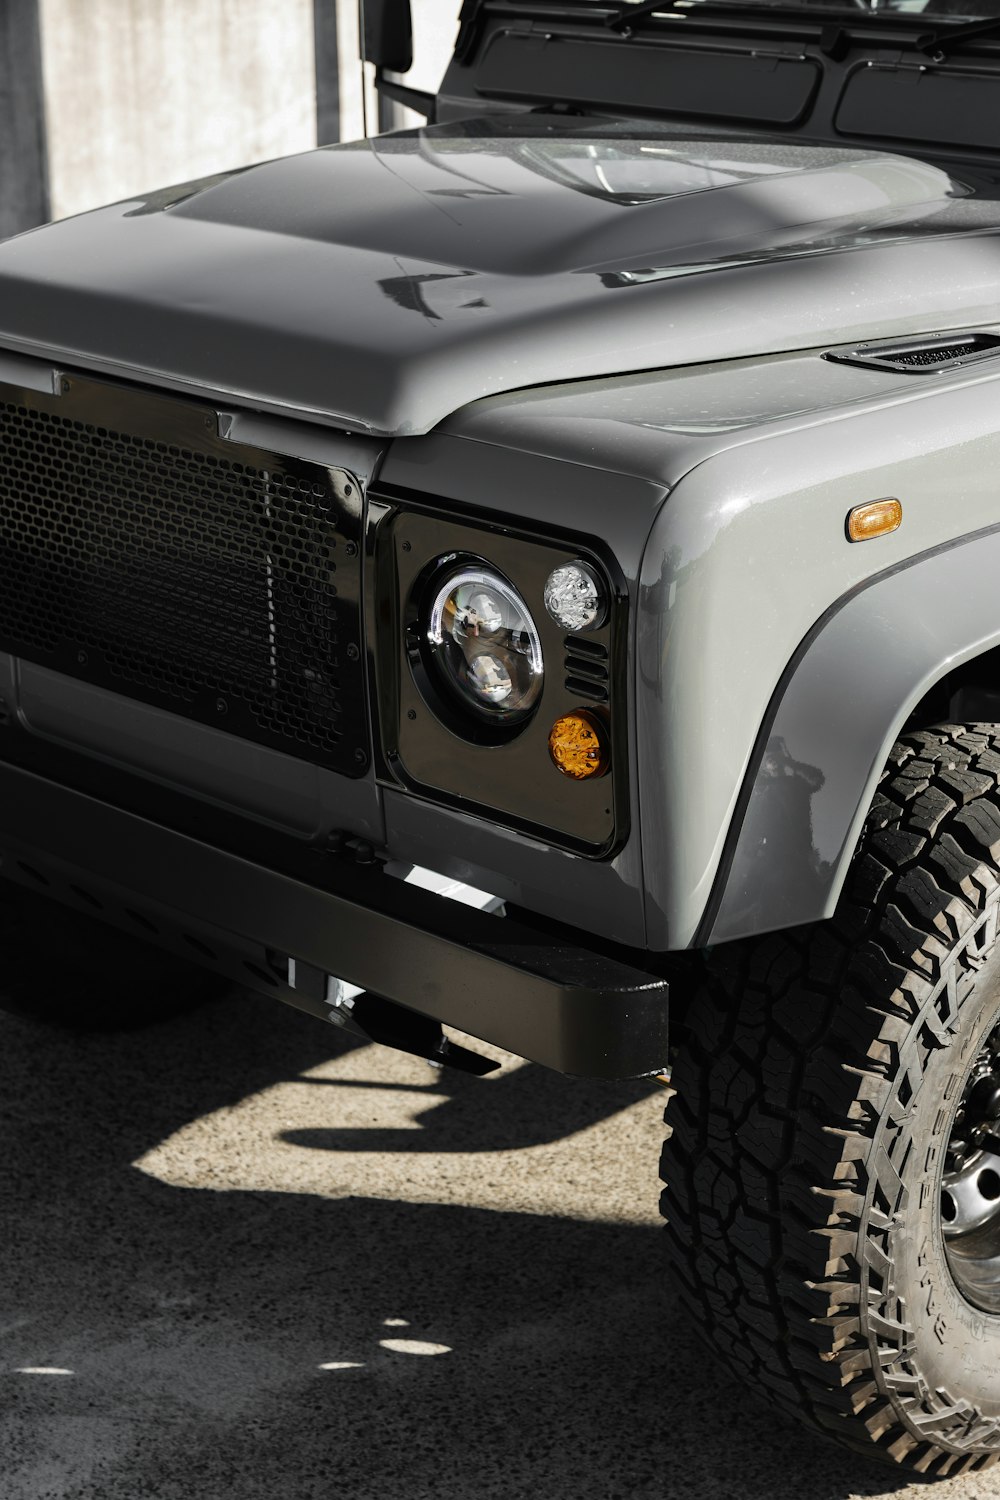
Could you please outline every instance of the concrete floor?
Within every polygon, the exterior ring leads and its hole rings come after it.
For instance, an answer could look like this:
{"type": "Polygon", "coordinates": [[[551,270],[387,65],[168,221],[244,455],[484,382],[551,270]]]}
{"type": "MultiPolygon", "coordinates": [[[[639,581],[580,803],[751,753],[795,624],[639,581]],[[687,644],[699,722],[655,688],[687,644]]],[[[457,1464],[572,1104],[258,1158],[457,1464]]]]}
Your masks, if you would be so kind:
{"type": "MultiPolygon", "coordinates": [[[[662,1099],[647,1086],[576,1084],[513,1061],[486,1082],[435,1074],[423,1063],[364,1046],[274,1003],[236,995],[206,1010],[128,1036],[71,1038],[0,1015],[0,1495],[5,1500],[312,1500],[406,1500],[541,1496],[548,1500],[724,1497],[728,1500],[842,1500],[925,1489],[823,1443],[776,1417],[705,1356],[682,1320],[661,1270],[655,1175],[662,1099]]],[[[1000,1470],[943,1485],[948,1500],[1000,1498],[1000,1470]]]]}

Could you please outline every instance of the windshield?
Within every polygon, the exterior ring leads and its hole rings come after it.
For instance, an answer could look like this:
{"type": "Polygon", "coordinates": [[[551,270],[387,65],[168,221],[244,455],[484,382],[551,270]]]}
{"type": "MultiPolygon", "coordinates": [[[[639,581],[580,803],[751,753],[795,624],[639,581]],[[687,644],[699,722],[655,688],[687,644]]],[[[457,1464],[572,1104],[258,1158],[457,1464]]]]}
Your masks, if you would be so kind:
{"type": "MultiPolygon", "coordinates": [[[[788,11],[801,15],[819,12],[839,14],[861,24],[871,19],[881,19],[891,16],[905,18],[924,17],[933,19],[935,24],[952,22],[961,23],[1000,18],[1000,0],[673,0],[665,0],[655,14],[666,17],[704,9],[740,9],[788,11]]],[[[592,7],[609,12],[620,10],[626,17],[631,8],[648,10],[643,0],[589,0],[576,0],[584,8],[592,7]]]]}

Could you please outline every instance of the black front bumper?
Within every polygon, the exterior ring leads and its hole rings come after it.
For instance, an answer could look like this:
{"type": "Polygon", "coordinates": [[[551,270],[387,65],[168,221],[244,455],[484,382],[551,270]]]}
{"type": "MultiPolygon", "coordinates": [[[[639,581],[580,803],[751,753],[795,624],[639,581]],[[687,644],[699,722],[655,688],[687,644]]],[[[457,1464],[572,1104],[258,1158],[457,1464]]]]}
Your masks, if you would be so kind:
{"type": "Polygon", "coordinates": [[[620,1079],[662,1071],[667,1062],[667,982],[542,928],[477,911],[394,879],[376,865],[358,865],[350,853],[323,858],[316,885],[291,877],[14,766],[0,764],[0,874],[218,968],[255,990],[275,995],[327,1019],[331,1013],[321,994],[312,999],[287,984],[288,960],[340,977],[416,1012],[564,1073],[620,1079]]]}

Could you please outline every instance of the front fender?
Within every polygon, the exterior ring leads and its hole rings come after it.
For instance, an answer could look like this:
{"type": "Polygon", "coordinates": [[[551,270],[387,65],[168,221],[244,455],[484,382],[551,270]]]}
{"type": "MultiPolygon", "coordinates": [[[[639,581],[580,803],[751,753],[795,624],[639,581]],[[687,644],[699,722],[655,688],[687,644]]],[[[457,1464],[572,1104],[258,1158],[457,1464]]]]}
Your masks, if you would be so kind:
{"type": "MultiPolygon", "coordinates": [[[[650,532],[643,559],[636,626],[635,726],[648,942],[651,947],[676,950],[820,918],[833,907],[852,835],[894,735],[928,684],[962,658],[994,644],[1000,623],[994,532],[1000,520],[999,377],[994,360],[953,380],[936,378],[745,429],[715,434],[720,447],[676,478],[650,532]],[[848,541],[844,522],[853,506],[887,496],[903,502],[903,524],[890,535],[858,544],[848,541]]],[[[744,408],[766,374],[734,365],[725,378],[733,411],[744,408]]]]}
{"type": "Polygon", "coordinates": [[[949,671],[1000,643],[1000,527],[896,565],[839,600],[819,620],[790,661],[773,696],[754,750],[700,936],[711,944],[832,916],[882,769],[906,719],[925,693],[949,671]]]}

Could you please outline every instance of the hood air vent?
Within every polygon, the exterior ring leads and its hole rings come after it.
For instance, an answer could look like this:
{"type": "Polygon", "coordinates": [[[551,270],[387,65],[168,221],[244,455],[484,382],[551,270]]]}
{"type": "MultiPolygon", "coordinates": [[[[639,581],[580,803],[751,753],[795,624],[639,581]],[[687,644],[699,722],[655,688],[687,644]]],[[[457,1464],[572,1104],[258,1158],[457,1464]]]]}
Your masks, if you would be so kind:
{"type": "Polygon", "coordinates": [[[859,346],[853,349],[828,352],[823,356],[830,361],[907,374],[928,374],[958,367],[1000,352],[1000,336],[986,333],[934,336],[888,344],[859,346]]]}

